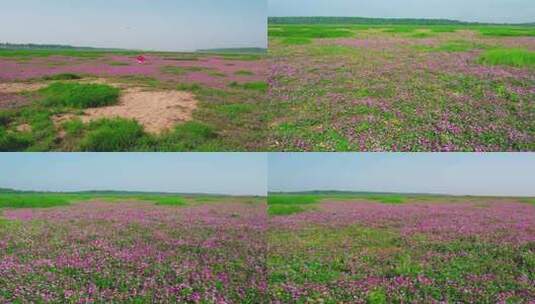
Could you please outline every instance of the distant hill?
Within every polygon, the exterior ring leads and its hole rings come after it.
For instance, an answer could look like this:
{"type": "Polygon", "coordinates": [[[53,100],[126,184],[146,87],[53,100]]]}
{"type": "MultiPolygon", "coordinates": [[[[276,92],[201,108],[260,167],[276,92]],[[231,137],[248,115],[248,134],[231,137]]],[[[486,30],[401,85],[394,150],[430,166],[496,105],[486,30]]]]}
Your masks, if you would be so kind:
{"type": "Polygon", "coordinates": [[[98,48],[81,46],[62,45],[50,44],[22,44],[4,43],[0,43],[0,49],[14,49],[21,50],[19,49],[38,50],[73,50],[96,51],[119,51],[123,49],[98,48]]]}
{"type": "Polygon", "coordinates": [[[535,22],[531,23],[517,24],[478,23],[476,22],[464,22],[456,20],[442,19],[425,19],[403,18],[377,18],[355,17],[312,17],[269,17],[269,23],[272,24],[374,24],[379,25],[383,24],[398,25],[512,25],[531,26],[535,26],[535,22]]]}
{"type": "Polygon", "coordinates": [[[350,191],[328,190],[315,190],[313,191],[308,191],[286,192],[270,192],[269,194],[293,195],[348,195],[363,196],[386,195],[399,195],[420,196],[450,196],[445,194],[439,194],[417,193],[408,193],[386,192],[380,192],[358,191],[350,191]]]}
{"type": "Polygon", "coordinates": [[[229,195],[216,194],[196,193],[184,193],[162,192],[133,191],[107,190],[95,190],[81,191],[65,192],[43,191],[27,191],[5,188],[0,188],[0,193],[15,193],[26,194],[40,194],[44,193],[49,194],[75,194],[79,195],[112,196],[118,196],[122,195],[129,196],[142,195],[173,196],[177,195],[188,196],[215,196],[219,197],[224,196],[231,196],[229,195]]]}

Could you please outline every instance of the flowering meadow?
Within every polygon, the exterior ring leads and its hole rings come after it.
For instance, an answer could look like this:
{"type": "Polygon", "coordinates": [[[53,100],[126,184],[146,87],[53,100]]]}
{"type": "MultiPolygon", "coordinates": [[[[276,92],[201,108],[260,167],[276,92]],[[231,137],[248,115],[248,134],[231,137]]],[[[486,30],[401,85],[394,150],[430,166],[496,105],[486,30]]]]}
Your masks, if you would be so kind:
{"type": "Polygon", "coordinates": [[[210,53],[143,53],[143,61],[138,60],[139,54],[130,51],[38,50],[26,49],[18,50],[0,49],[0,151],[227,151],[261,151],[265,145],[265,124],[262,119],[267,88],[266,77],[267,66],[263,53],[214,54],[210,53]],[[101,103],[104,89],[120,91],[101,103]],[[80,100],[87,101],[81,105],[80,100]]]}
{"type": "Polygon", "coordinates": [[[271,102],[270,145],[274,150],[297,151],[534,151],[535,139],[535,30],[531,27],[509,27],[414,25],[390,25],[282,24],[276,23],[269,26],[270,43],[269,96],[271,102]]]}
{"type": "Polygon", "coordinates": [[[533,199],[423,196],[349,196],[329,195],[268,197],[268,210],[264,199],[248,197],[217,197],[121,196],[22,194],[0,196],[0,302],[13,303],[413,303],[532,303],[535,298],[535,207],[533,199]]]}
{"type": "Polygon", "coordinates": [[[268,238],[269,249],[267,262],[270,299],[272,303],[533,303],[535,296],[535,208],[534,200],[488,198],[412,197],[325,197],[314,200],[299,198],[294,199],[290,196],[281,200],[269,202],[270,214],[268,238]],[[285,214],[279,206],[287,206],[285,214]]]}
{"type": "Polygon", "coordinates": [[[119,198],[111,200],[94,199],[88,202],[81,202],[48,208],[14,208],[5,209],[0,220],[0,303],[267,303],[267,276],[265,264],[267,245],[265,238],[267,220],[264,203],[256,198],[192,198],[177,206],[147,202],[129,201],[119,198]]]}

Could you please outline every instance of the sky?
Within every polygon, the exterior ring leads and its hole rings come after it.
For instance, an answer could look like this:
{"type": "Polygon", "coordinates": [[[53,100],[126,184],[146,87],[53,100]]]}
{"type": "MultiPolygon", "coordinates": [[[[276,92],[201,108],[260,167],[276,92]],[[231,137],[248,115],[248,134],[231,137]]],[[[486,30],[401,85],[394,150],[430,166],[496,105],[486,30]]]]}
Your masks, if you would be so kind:
{"type": "Polygon", "coordinates": [[[268,191],[282,191],[288,192],[318,190],[336,190],[382,192],[443,194],[462,195],[535,196],[535,153],[489,153],[485,154],[471,153],[418,153],[414,154],[400,153],[276,153],[268,155],[268,191]]]}
{"type": "Polygon", "coordinates": [[[267,155],[262,153],[0,153],[0,188],[10,188],[19,190],[56,191],[110,190],[220,194],[241,195],[266,195],[267,155]]]}
{"type": "Polygon", "coordinates": [[[247,47],[267,48],[267,0],[89,0],[9,0],[2,2],[0,13],[0,42],[49,44],[168,51],[191,51],[200,49],[247,47]]]}
{"type": "Polygon", "coordinates": [[[362,17],[407,18],[428,18],[451,19],[474,22],[515,23],[535,22],[535,0],[404,0],[276,0],[268,0],[269,6],[269,16],[339,16],[362,17]]]}

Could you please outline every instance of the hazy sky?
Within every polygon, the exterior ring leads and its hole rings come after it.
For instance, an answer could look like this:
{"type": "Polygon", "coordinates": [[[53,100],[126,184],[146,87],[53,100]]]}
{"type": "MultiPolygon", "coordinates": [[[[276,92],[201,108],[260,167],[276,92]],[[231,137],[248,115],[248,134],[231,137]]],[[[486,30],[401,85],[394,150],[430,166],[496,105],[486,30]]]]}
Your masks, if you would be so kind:
{"type": "Polygon", "coordinates": [[[269,162],[268,187],[270,191],[338,190],[389,192],[432,193],[463,195],[490,195],[535,196],[535,153],[528,154],[518,153],[483,154],[445,153],[423,153],[409,154],[387,153],[325,153],[287,154],[277,153],[268,155],[269,162]]]}
{"type": "Polygon", "coordinates": [[[0,153],[0,187],[24,190],[59,191],[100,190],[118,190],[205,193],[248,195],[266,195],[267,171],[266,154],[260,153],[169,153],[165,154],[155,153],[87,153],[0,153]]]}
{"type": "Polygon", "coordinates": [[[535,0],[529,0],[268,0],[269,6],[269,16],[347,16],[370,17],[401,18],[442,18],[466,21],[509,23],[535,22],[535,0]]]}
{"type": "Polygon", "coordinates": [[[2,2],[0,10],[0,42],[22,43],[63,44],[81,46],[182,51],[210,48],[255,47],[267,47],[267,0],[90,0],[8,0],[2,2]]]}

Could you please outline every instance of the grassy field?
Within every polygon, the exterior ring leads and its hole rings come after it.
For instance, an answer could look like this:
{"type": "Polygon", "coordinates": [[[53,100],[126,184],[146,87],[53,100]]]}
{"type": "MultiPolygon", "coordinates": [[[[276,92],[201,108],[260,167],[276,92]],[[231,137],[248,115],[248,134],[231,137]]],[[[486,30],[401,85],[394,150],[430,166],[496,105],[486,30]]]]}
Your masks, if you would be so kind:
{"type": "Polygon", "coordinates": [[[268,200],[270,214],[268,236],[269,251],[267,260],[269,292],[272,301],[276,303],[461,303],[530,303],[535,300],[534,282],[535,208],[531,199],[432,196],[428,195],[354,194],[271,194],[268,200]]]}
{"type": "Polygon", "coordinates": [[[243,53],[150,53],[144,54],[148,61],[139,65],[133,52],[115,52],[76,50],[22,50],[0,49],[0,151],[251,151],[266,150],[264,110],[266,106],[266,60],[264,55],[243,53]],[[115,106],[132,105],[125,110],[109,110],[115,106]],[[160,121],[161,115],[154,115],[156,110],[166,115],[166,121],[160,121]],[[187,98],[181,93],[186,93],[192,96],[187,98]],[[112,114],[103,115],[108,109],[112,114]]]}
{"type": "Polygon", "coordinates": [[[271,108],[268,117],[271,150],[291,151],[533,151],[534,120],[535,80],[535,26],[521,26],[402,24],[351,24],[352,20],[331,18],[276,18],[269,26],[270,48],[270,70],[269,75],[271,108]],[[320,23],[297,24],[304,21],[320,23]],[[348,22],[341,25],[329,22],[348,22]]]}
{"type": "Polygon", "coordinates": [[[258,199],[247,197],[242,198],[238,197],[234,197],[213,195],[189,195],[167,194],[161,194],[141,193],[137,194],[127,193],[109,193],[105,192],[99,193],[64,193],[16,192],[0,192],[0,209],[5,208],[48,208],[52,207],[73,205],[90,201],[119,202],[131,201],[136,202],[146,202],[164,206],[187,206],[199,204],[235,201],[246,203],[258,203],[258,199]]]}
{"type": "Polygon", "coordinates": [[[0,302],[19,303],[119,303],[266,303],[266,274],[262,270],[265,266],[266,245],[264,233],[266,222],[264,199],[253,197],[228,197],[224,196],[109,193],[85,193],[69,194],[47,193],[0,193],[0,302]]]}

